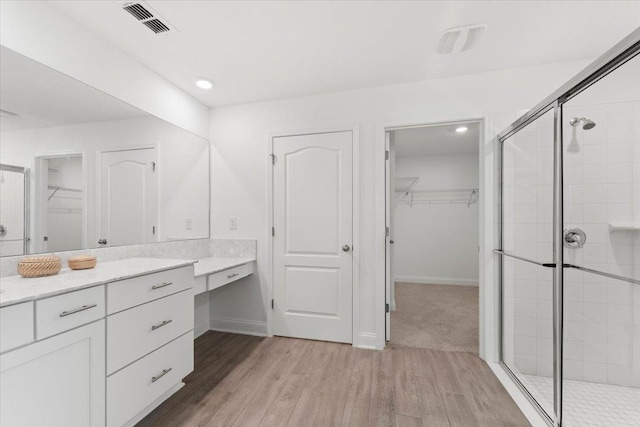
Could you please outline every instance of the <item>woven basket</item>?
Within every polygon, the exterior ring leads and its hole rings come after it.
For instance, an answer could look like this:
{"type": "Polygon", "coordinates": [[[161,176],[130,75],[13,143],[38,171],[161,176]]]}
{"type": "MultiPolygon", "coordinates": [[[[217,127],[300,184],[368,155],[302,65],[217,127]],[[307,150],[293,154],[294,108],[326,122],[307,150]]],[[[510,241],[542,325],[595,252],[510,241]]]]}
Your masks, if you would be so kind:
{"type": "Polygon", "coordinates": [[[40,257],[27,257],[20,260],[18,266],[18,272],[22,277],[29,278],[50,276],[58,274],[60,272],[62,265],[61,258],[57,256],[42,256],[40,257]]]}
{"type": "Polygon", "coordinates": [[[97,257],[88,255],[80,255],[78,256],[73,256],[68,259],[68,265],[70,269],[74,270],[91,269],[95,267],[97,263],[97,257]]]}

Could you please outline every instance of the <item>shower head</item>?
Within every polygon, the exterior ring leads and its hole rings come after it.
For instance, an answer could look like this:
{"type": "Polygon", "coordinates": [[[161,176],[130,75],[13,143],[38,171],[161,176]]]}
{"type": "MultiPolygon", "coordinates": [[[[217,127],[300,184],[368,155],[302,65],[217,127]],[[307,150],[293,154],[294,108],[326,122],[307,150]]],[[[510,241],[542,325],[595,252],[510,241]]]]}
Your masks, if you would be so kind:
{"type": "Polygon", "coordinates": [[[592,129],[597,125],[593,121],[584,117],[580,118],[575,117],[570,120],[570,125],[574,127],[578,126],[581,122],[583,123],[582,127],[584,130],[588,130],[592,129]]]}

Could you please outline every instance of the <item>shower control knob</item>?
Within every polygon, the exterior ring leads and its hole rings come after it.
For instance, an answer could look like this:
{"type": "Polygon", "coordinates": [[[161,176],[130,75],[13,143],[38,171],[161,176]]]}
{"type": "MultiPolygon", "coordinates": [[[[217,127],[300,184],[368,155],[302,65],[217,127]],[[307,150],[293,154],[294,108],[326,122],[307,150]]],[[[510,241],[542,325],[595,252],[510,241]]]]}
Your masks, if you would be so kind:
{"type": "Polygon", "coordinates": [[[564,229],[563,233],[564,239],[564,246],[570,248],[582,248],[586,242],[586,233],[581,229],[577,227],[569,227],[564,229]]]}

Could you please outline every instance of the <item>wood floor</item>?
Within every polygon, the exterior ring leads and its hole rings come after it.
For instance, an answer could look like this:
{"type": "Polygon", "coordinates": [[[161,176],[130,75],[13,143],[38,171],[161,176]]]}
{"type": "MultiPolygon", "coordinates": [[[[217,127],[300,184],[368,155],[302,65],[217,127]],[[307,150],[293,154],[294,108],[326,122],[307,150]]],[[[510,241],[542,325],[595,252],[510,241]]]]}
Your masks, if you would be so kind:
{"type": "Polygon", "coordinates": [[[209,331],[195,341],[195,371],[185,379],[186,385],[138,424],[143,426],[430,426],[472,427],[477,426],[530,426],[525,418],[489,368],[476,354],[437,351],[390,345],[383,351],[356,349],[349,345],[275,337],[265,338],[221,333],[209,331]]]}

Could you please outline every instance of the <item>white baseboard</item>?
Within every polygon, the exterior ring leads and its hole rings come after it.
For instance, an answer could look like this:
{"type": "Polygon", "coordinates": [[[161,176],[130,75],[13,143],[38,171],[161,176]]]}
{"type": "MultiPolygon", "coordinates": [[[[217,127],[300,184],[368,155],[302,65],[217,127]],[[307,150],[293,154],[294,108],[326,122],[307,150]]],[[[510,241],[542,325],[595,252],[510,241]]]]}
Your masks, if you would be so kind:
{"type": "Polygon", "coordinates": [[[394,282],[416,283],[423,284],[455,285],[472,286],[478,286],[478,279],[451,278],[433,277],[408,276],[394,276],[394,282]]]}
{"type": "Polygon", "coordinates": [[[202,335],[209,330],[210,330],[209,318],[207,316],[207,318],[199,320],[194,326],[194,339],[197,338],[202,335]]]}
{"type": "Polygon", "coordinates": [[[267,322],[261,322],[235,319],[213,318],[209,318],[209,329],[215,331],[248,335],[259,336],[267,336],[267,322]]]}
{"type": "Polygon", "coordinates": [[[359,339],[356,347],[366,349],[381,349],[377,345],[377,334],[365,332],[361,332],[359,335],[359,339]]]}
{"type": "Polygon", "coordinates": [[[533,427],[548,427],[549,425],[533,405],[518,387],[500,364],[496,363],[487,363],[517,405],[533,427]]]}

